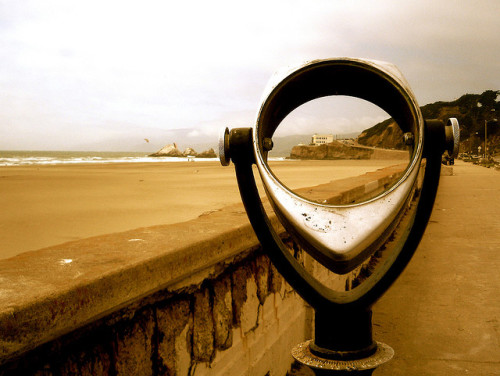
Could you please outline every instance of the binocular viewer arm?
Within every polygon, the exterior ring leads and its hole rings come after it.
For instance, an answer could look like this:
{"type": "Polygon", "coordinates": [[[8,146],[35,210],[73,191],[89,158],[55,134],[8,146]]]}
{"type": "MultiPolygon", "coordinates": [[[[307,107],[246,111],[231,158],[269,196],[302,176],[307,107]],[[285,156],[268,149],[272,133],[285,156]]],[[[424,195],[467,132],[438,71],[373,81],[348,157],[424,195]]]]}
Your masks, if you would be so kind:
{"type": "MultiPolygon", "coordinates": [[[[349,310],[352,306],[361,307],[370,307],[390,286],[399,275],[410,260],[418,245],[428,222],[432,209],[439,181],[442,155],[445,150],[449,150],[451,141],[446,135],[446,127],[444,123],[438,120],[427,120],[425,124],[425,134],[426,146],[424,146],[425,170],[420,197],[405,237],[405,241],[399,245],[400,249],[396,257],[374,276],[368,285],[362,285],[350,292],[339,292],[330,290],[311,276],[293,256],[274,229],[261,201],[252,167],[255,162],[253,143],[252,128],[236,128],[229,131],[227,127],[221,140],[221,147],[225,150],[220,154],[226,163],[233,161],[241,197],[251,224],[261,244],[273,263],[291,286],[313,307],[328,307],[349,310]]],[[[448,122],[458,125],[454,119],[448,122]]]]}
{"type": "MultiPolygon", "coordinates": [[[[372,316],[371,307],[392,284],[410,261],[422,237],[431,214],[439,182],[442,151],[445,147],[426,148],[426,167],[419,201],[409,220],[408,227],[404,229],[403,239],[399,241],[389,260],[364,282],[352,290],[343,292],[331,290],[313,277],[294,257],[273,227],[260,199],[252,167],[255,161],[251,148],[253,142],[251,128],[239,128],[227,133],[227,154],[233,160],[241,197],[250,222],[264,250],[276,268],[297,293],[315,309],[315,335],[313,340],[297,345],[292,351],[294,358],[301,363],[307,365],[319,375],[326,375],[325,370],[330,370],[331,374],[348,369],[366,370],[362,374],[369,372],[392,358],[394,353],[390,347],[383,343],[375,342],[372,337],[372,316]]],[[[427,131],[443,141],[444,124],[434,121],[428,123],[427,131]]]]}

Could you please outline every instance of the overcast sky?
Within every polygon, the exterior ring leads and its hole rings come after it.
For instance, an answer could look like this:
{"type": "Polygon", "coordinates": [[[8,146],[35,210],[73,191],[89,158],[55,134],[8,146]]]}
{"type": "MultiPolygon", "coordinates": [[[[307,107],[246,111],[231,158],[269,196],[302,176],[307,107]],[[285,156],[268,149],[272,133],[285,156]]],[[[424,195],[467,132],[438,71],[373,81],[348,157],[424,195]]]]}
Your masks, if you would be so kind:
{"type": "MultiPolygon", "coordinates": [[[[151,139],[151,145],[190,141],[172,139],[183,134],[195,141],[216,139],[220,127],[252,126],[263,89],[274,71],[284,66],[295,65],[311,59],[346,56],[383,60],[396,64],[407,79],[421,105],[440,100],[453,100],[465,93],[480,93],[488,89],[500,90],[500,2],[496,0],[461,1],[453,0],[410,1],[270,0],[237,1],[203,0],[186,1],[26,0],[0,0],[0,150],[79,150],[90,149],[129,150],[146,147],[144,138],[151,139]]],[[[323,123],[336,123],[340,132],[353,131],[384,119],[378,108],[363,108],[362,115],[348,102],[330,102],[326,99],[306,108],[305,113],[322,115],[323,123]]],[[[297,132],[302,124],[298,115],[296,124],[297,132]]],[[[317,130],[306,128],[305,133],[317,130]]]]}

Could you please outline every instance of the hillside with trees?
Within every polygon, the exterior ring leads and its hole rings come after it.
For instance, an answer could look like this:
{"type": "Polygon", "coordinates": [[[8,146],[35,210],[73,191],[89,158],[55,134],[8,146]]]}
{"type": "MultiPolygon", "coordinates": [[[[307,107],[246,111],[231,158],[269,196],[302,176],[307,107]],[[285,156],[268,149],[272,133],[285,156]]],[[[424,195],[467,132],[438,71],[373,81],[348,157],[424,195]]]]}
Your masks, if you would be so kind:
{"type": "MultiPolygon", "coordinates": [[[[480,94],[465,94],[456,100],[449,102],[440,101],[422,106],[421,109],[424,119],[438,119],[445,121],[451,117],[457,118],[460,125],[460,152],[476,154],[480,145],[484,152],[485,125],[487,121],[487,141],[490,155],[500,154],[500,126],[497,119],[500,114],[500,103],[497,99],[500,94],[500,90],[488,90],[480,94]]],[[[403,149],[402,132],[392,118],[388,119],[362,132],[358,138],[358,144],[386,148],[403,149]]]]}

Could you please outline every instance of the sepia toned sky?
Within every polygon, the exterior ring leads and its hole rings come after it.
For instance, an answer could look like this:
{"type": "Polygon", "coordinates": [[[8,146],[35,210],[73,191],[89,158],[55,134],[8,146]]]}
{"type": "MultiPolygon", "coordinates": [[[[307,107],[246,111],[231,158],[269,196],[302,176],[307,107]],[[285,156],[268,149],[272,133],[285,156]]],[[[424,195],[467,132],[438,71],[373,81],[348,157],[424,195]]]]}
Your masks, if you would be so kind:
{"type": "MultiPolygon", "coordinates": [[[[194,143],[215,139],[222,127],[252,126],[260,99],[268,80],[277,69],[315,59],[344,56],[375,59],[395,63],[403,73],[421,105],[440,100],[453,100],[465,93],[480,93],[487,89],[500,90],[500,2],[496,0],[459,1],[455,0],[387,1],[294,0],[210,1],[136,1],[0,0],[0,150],[137,150],[146,148],[144,138],[150,139],[152,146],[174,142],[176,137],[191,138],[194,143]]],[[[384,117],[377,108],[363,107],[363,115],[351,100],[339,101],[332,112],[330,101],[320,101],[307,110],[321,122],[338,124],[339,132],[348,132],[373,125],[384,117]]],[[[299,118],[295,132],[314,130],[301,127],[299,118]]]]}

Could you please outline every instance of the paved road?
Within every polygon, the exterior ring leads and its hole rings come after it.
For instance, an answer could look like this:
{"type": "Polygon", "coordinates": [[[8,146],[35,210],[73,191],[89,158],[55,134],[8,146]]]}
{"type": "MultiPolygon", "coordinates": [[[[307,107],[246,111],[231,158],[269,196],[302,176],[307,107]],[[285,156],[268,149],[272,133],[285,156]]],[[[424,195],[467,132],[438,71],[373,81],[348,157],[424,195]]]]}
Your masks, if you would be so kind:
{"type": "Polygon", "coordinates": [[[375,372],[376,376],[389,375],[500,375],[500,172],[482,167],[457,161],[452,176],[442,176],[436,202],[431,220],[417,252],[408,267],[387,293],[374,307],[374,335],[377,340],[387,343],[395,349],[395,358],[375,372]]]}

